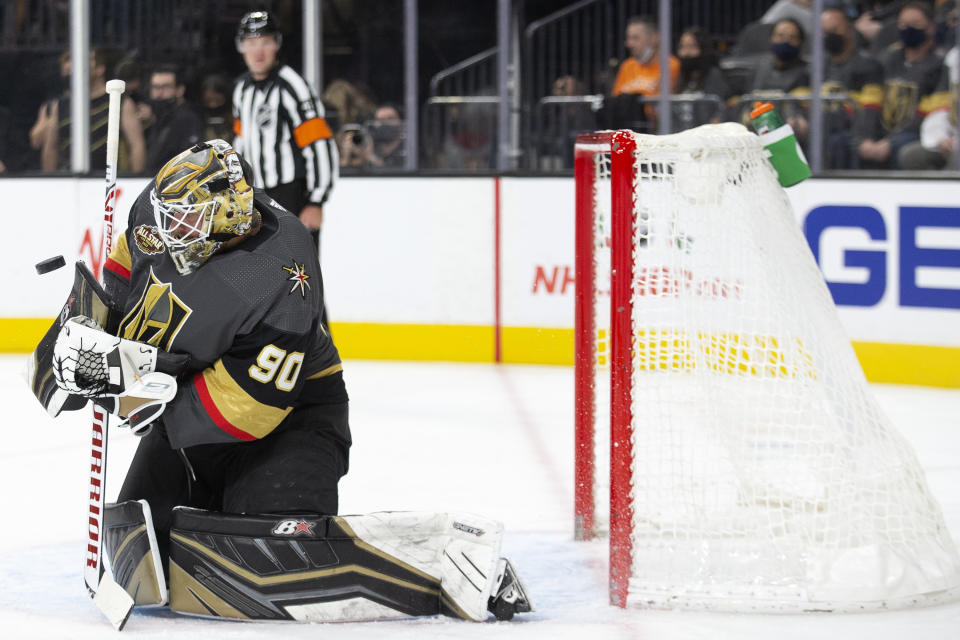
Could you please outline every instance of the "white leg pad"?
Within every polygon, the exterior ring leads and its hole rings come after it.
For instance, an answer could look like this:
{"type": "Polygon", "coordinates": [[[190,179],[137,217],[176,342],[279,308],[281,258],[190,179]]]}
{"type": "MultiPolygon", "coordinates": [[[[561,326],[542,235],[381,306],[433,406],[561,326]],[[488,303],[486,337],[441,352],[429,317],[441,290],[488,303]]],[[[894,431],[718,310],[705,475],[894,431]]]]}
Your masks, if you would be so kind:
{"type": "Polygon", "coordinates": [[[373,547],[439,580],[443,590],[470,620],[480,621],[488,619],[487,602],[495,585],[497,563],[499,558],[503,527],[501,523],[485,517],[464,513],[398,512],[378,512],[370,514],[342,517],[359,539],[373,547]]]}

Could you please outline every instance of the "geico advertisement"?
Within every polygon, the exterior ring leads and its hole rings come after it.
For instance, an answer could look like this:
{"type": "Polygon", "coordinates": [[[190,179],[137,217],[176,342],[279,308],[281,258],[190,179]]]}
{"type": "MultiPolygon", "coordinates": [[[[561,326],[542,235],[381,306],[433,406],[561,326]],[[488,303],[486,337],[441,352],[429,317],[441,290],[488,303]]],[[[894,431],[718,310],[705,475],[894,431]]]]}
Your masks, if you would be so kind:
{"type": "MultiPolygon", "coordinates": [[[[833,296],[848,334],[855,340],[949,346],[960,346],[960,209],[960,182],[953,180],[810,180],[787,190],[793,209],[833,296]]],[[[515,326],[572,327],[573,321],[574,261],[574,181],[504,179],[503,248],[503,323],[515,326]]]]}

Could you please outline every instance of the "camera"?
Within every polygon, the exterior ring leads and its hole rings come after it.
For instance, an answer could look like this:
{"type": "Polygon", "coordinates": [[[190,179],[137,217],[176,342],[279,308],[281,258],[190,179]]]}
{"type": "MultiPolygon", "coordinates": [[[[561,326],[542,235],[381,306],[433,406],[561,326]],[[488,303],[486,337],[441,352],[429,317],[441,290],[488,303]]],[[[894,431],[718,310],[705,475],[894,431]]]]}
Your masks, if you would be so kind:
{"type": "Polygon", "coordinates": [[[342,127],[345,134],[345,139],[349,140],[354,146],[360,146],[364,144],[366,139],[367,133],[362,125],[353,124],[349,124],[342,127]]]}

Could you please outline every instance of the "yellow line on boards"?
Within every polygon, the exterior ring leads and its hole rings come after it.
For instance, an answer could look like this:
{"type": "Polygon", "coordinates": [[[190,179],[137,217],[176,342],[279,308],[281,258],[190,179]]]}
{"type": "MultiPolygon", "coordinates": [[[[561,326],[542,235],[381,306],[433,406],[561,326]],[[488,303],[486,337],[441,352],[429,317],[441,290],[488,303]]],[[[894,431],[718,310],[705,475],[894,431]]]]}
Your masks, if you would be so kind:
{"type": "MultiPolygon", "coordinates": [[[[425,361],[491,362],[494,358],[494,327],[479,325],[442,325],[333,322],[330,329],[343,359],[371,359],[425,361]]],[[[960,388],[960,347],[950,347],[862,342],[854,341],[853,346],[868,380],[876,382],[960,388]]],[[[573,329],[563,328],[502,327],[502,361],[506,363],[569,365],[573,364],[573,329]]],[[[30,353],[53,322],[48,318],[0,318],[0,353],[30,353]]]]}

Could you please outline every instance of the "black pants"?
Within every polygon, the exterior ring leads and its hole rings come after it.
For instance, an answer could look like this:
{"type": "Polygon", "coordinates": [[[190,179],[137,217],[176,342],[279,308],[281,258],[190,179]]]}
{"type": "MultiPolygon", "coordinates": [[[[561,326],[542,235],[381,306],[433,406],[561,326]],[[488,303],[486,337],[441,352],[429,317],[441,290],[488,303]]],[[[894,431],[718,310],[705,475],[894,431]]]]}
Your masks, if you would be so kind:
{"type": "Polygon", "coordinates": [[[200,445],[180,450],[172,449],[161,428],[155,428],[141,440],[122,486],[118,501],[146,499],[150,506],[164,567],[168,556],[171,517],[174,506],[188,506],[229,513],[266,514],[310,512],[335,515],[338,510],[338,480],[348,471],[349,443],[342,434],[348,434],[348,404],[320,405],[301,408],[292,412],[276,430],[260,440],[236,443],[200,445]]]}

